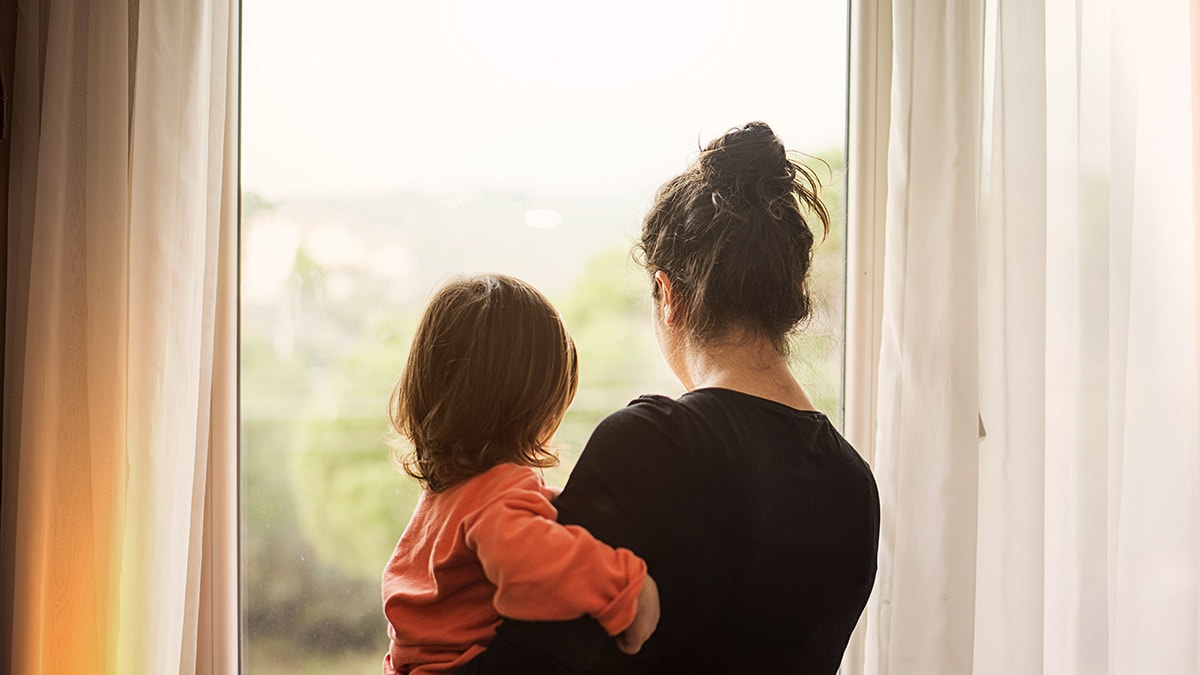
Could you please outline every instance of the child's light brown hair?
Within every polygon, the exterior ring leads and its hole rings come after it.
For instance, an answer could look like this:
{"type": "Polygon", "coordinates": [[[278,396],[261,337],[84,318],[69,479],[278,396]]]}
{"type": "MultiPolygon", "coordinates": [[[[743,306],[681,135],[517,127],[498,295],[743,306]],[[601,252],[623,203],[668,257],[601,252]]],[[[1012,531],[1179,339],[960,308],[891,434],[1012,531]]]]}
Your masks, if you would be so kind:
{"type": "Polygon", "coordinates": [[[573,398],[578,384],[577,350],[557,311],[539,291],[521,280],[501,274],[484,274],[456,278],[443,285],[432,298],[419,324],[403,374],[394,389],[388,409],[392,429],[412,443],[400,459],[406,471],[436,493],[504,462],[543,468],[557,465],[557,458],[547,443],[573,398]]]}

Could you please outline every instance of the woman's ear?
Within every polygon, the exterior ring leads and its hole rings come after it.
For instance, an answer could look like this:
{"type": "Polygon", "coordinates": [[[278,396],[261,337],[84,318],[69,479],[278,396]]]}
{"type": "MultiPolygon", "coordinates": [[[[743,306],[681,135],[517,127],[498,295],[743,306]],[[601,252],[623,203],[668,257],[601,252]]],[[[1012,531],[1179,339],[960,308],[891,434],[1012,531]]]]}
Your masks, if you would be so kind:
{"type": "Polygon", "coordinates": [[[680,315],[678,303],[678,298],[674,295],[671,280],[663,270],[659,270],[654,273],[654,281],[657,286],[660,310],[664,324],[668,326],[674,326],[680,315]]]}

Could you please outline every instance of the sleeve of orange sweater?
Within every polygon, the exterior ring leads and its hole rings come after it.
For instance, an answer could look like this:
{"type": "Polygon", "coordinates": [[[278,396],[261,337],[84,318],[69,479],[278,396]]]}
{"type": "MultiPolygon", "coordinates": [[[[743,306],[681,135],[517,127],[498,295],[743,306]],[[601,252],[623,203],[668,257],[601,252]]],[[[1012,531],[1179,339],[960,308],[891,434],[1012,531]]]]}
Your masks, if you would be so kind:
{"type": "Polygon", "coordinates": [[[475,552],[487,577],[497,588],[494,598],[495,609],[503,616],[519,620],[552,621],[575,619],[585,614],[595,617],[610,635],[619,634],[631,624],[636,614],[636,602],[646,574],[646,564],[627,549],[615,549],[597,540],[581,527],[560,525],[555,521],[557,511],[548,498],[536,473],[523,468],[507,475],[501,484],[493,486],[495,494],[464,521],[466,544],[475,552]]]}

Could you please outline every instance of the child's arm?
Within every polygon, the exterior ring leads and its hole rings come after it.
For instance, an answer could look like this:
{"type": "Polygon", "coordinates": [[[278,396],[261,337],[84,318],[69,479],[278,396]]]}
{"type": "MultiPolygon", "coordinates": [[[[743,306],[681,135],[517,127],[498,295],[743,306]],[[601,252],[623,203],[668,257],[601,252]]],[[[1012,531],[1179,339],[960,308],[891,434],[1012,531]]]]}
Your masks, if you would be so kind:
{"type": "MultiPolygon", "coordinates": [[[[646,564],[626,549],[614,549],[600,542],[579,526],[564,526],[555,522],[556,513],[533,471],[522,470],[504,485],[498,494],[464,521],[466,543],[476,554],[488,579],[498,587],[493,602],[498,612],[504,617],[534,621],[568,620],[587,614],[595,617],[610,635],[617,635],[631,626],[638,612],[638,601],[646,576],[646,564]]],[[[631,644],[639,644],[646,638],[630,635],[631,644]]],[[[650,617],[643,617],[638,628],[648,636],[644,625],[650,617]]],[[[658,605],[654,602],[655,623],[658,605]]]]}

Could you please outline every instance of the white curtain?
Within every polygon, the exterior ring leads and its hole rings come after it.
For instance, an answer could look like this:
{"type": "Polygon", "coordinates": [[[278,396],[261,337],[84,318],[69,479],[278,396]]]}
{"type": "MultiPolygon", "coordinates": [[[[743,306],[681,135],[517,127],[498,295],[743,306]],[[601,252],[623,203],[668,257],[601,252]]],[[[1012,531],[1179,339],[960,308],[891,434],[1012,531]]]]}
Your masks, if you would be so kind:
{"type": "Polygon", "coordinates": [[[1044,662],[1047,673],[1200,673],[1200,380],[1197,327],[1197,230],[1195,225],[1192,91],[1197,73],[1191,55],[1194,2],[1090,2],[1071,12],[1050,3],[1046,13],[1047,138],[1045,531],[1044,662]]]}
{"type": "Polygon", "coordinates": [[[4,420],[4,529],[0,579],[13,599],[2,668],[11,673],[228,673],[237,669],[236,469],[237,7],[231,0],[88,2],[84,0],[23,0],[18,3],[18,38],[13,103],[4,420]]]}
{"type": "MultiPolygon", "coordinates": [[[[857,225],[859,243],[870,244],[872,227],[884,228],[881,261],[852,256],[850,274],[876,280],[883,303],[849,327],[875,336],[857,339],[859,358],[878,359],[878,379],[848,378],[849,405],[870,411],[848,428],[875,466],[884,512],[879,578],[857,651],[849,652],[845,672],[892,673],[1200,674],[1200,281],[1200,240],[1194,203],[1197,181],[1197,5],[1183,0],[1058,2],[1042,0],[892,0],[876,35],[884,63],[854,65],[857,95],[890,96],[886,180],[871,180],[869,169],[852,173],[851,219],[886,202],[886,219],[857,225]]],[[[869,113],[882,107],[869,101],[857,104],[854,135],[870,127],[869,113]]],[[[851,143],[851,160],[871,159],[862,138],[851,143]]]]}
{"type": "Polygon", "coordinates": [[[883,294],[877,393],[877,436],[874,464],[881,496],[880,563],[876,594],[867,617],[867,671],[882,673],[915,673],[970,671],[975,560],[978,380],[976,322],[974,222],[978,207],[981,64],[981,2],[959,0],[893,2],[893,51],[888,160],[883,294]]]}

